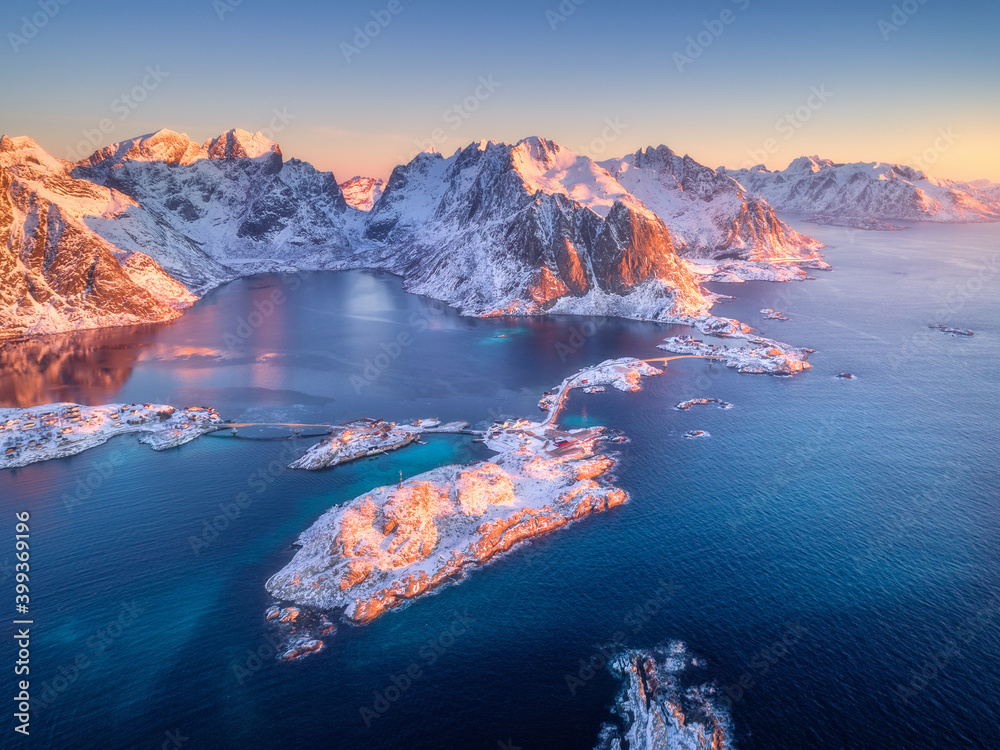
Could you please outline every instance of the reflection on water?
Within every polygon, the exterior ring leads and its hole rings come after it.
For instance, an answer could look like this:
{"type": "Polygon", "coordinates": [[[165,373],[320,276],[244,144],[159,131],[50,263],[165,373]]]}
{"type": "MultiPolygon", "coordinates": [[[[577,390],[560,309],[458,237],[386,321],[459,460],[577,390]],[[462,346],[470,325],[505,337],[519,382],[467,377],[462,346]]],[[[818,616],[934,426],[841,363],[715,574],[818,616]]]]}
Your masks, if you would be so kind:
{"type": "Polygon", "coordinates": [[[388,417],[405,418],[432,415],[442,418],[484,420],[500,414],[533,412],[538,391],[560,381],[568,372],[614,354],[651,355],[669,327],[617,319],[582,320],[563,316],[513,320],[464,318],[440,302],[404,293],[398,277],[365,271],[262,275],[237,280],[208,294],[179,319],[168,324],[84,332],[10,344],[0,350],[4,368],[0,386],[1,405],[24,407],[55,401],[72,401],[91,405],[118,401],[213,405],[228,418],[240,420],[342,421],[385,411],[386,402],[397,405],[388,417]],[[496,394],[484,412],[483,394],[496,394]]]}
{"type": "Polygon", "coordinates": [[[24,406],[56,401],[70,401],[92,404],[102,403],[119,390],[132,374],[134,366],[143,349],[149,346],[155,326],[142,326],[133,328],[98,330],[47,336],[38,339],[0,344],[0,406],[24,406]]]}

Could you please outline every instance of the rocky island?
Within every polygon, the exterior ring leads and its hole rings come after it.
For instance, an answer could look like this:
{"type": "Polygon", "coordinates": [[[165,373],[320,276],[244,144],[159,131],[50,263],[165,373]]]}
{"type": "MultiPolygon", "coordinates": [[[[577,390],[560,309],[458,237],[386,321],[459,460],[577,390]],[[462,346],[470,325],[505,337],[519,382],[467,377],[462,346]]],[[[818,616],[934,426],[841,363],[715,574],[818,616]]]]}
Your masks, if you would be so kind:
{"type": "Polygon", "coordinates": [[[452,465],[433,469],[390,486],[377,488],[346,504],[331,508],[297,539],[300,548],[290,562],[267,582],[266,589],[281,605],[275,612],[292,605],[318,611],[339,611],[350,622],[364,624],[443,585],[463,578],[470,568],[480,565],[528,540],[625,502],[628,494],[613,485],[609,474],[616,464],[614,456],[601,451],[606,437],[604,428],[561,430],[554,423],[569,390],[604,384],[626,391],[639,390],[641,378],[662,373],[641,360],[622,358],[588,368],[564,380],[546,404],[546,418],[539,423],[523,419],[496,423],[484,433],[484,444],[498,455],[466,466],[452,465]]]}
{"type": "Polygon", "coordinates": [[[741,373],[787,375],[808,369],[812,366],[806,361],[809,350],[795,348],[789,345],[775,340],[757,336],[748,336],[749,347],[732,347],[707,343],[689,336],[678,336],[665,339],[657,348],[674,353],[702,356],[724,361],[727,367],[734,368],[741,373]]]}
{"type": "Polygon", "coordinates": [[[765,319],[778,320],[786,321],[790,319],[780,312],[769,308],[764,308],[759,311],[765,319]]]}
{"type": "Polygon", "coordinates": [[[734,408],[732,404],[723,400],[714,398],[701,398],[691,399],[678,403],[674,408],[678,410],[688,410],[697,405],[702,405],[717,404],[718,408],[726,410],[734,408]]]}
{"type": "Polygon", "coordinates": [[[975,334],[972,330],[953,327],[938,323],[939,324],[933,324],[928,326],[929,328],[939,330],[950,335],[955,336],[959,335],[966,336],[972,336],[975,334]]]}
{"type": "Polygon", "coordinates": [[[696,663],[682,642],[673,642],[667,646],[644,650],[631,650],[616,655],[609,661],[608,670],[623,683],[613,708],[618,720],[602,724],[596,750],[652,750],[656,748],[675,748],[679,750],[725,750],[734,746],[730,717],[716,697],[714,688],[709,685],[688,685],[690,672],[696,663]]]}

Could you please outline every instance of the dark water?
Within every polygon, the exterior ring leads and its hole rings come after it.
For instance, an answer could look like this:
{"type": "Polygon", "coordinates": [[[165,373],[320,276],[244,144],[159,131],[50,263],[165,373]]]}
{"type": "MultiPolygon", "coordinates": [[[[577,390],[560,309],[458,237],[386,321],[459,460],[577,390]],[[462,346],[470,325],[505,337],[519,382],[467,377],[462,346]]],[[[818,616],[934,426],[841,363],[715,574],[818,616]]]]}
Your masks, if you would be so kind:
{"type": "MultiPolygon", "coordinates": [[[[791,379],[742,375],[695,360],[679,360],[638,394],[572,395],[563,423],[622,427],[630,436],[617,475],[631,502],[530,544],[437,594],[362,628],[343,626],[322,653],[289,666],[269,658],[263,582],[291,557],[290,543],[326,508],[405,475],[481,455],[481,447],[446,435],[388,456],[317,473],[280,470],[306,443],[240,441],[210,437],[158,454],[126,437],[76,457],[0,473],[0,492],[11,532],[0,562],[11,563],[13,510],[32,512],[32,694],[38,710],[28,745],[48,748],[273,747],[398,748],[591,748],[617,686],[603,670],[571,693],[565,679],[619,630],[637,647],[679,638],[706,661],[703,676],[729,695],[741,748],[927,748],[1000,746],[1000,534],[998,447],[1000,232],[996,226],[926,227],[886,234],[801,225],[826,242],[835,271],[803,284],[716,285],[739,299],[717,309],[779,339],[817,349],[811,371],[791,379]],[[196,555],[190,542],[244,489],[254,500],[196,555]],[[722,397],[737,408],[674,410],[676,402],[694,396],[722,397]],[[973,338],[952,337],[925,327],[938,321],[976,330],[973,338]],[[785,311],[789,322],[761,320],[762,306],[785,311]],[[684,430],[708,429],[710,439],[684,440],[684,430]],[[366,726],[361,709],[383,710],[366,726]],[[655,614],[640,620],[634,610],[648,604],[655,614]]],[[[217,291],[169,326],[80,335],[3,350],[0,396],[6,405],[62,400],[209,403],[233,420],[323,422],[368,415],[397,419],[429,416],[484,421],[501,414],[535,415],[538,395],[577,368],[613,356],[656,356],[655,342],[679,329],[618,320],[466,320],[428,300],[404,294],[394,278],[355,272],[247,279],[217,291]],[[276,289],[292,299],[268,308],[276,289]]],[[[3,746],[15,746],[9,726],[0,733],[3,746]]],[[[7,564],[0,575],[12,597],[7,564]]]]}

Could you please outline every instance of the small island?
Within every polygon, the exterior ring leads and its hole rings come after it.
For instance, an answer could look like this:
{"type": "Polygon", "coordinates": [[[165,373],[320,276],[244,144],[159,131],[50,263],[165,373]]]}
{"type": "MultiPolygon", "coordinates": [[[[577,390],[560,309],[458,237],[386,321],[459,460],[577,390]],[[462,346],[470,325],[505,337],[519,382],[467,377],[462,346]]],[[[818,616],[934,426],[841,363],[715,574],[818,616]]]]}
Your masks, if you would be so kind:
{"type": "Polygon", "coordinates": [[[723,400],[714,398],[701,398],[691,399],[678,403],[674,408],[678,410],[688,410],[697,405],[705,405],[716,404],[718,408],[726,410],[734,408],[732,404],[723,400]]]}
{"type": "Polygon", "coordinates": [[[972,336],[975,334],[972,330],[954,327],[938,323],[927,326],[932,329],[936,329],[953,336],[961,335],[962,336],[972,336]]]}
{"type": "Polygon", "coordinates": [[[212,407],[197,406],[180,409],[173,406],[160,404],[114,404],[91,406],[63,402],[22,409],[0,409],[0,468],[15,468],[42,461],[74,455],[102,444],[117,435],[142,434],[140,441],[159,451],[178,446],[225,425],[212,407]]]}
{"type": "MultiPolygon", "coordinates": [[[[629,496],[613,484],[611,473],[617,460],[601,447],[610,438],[624,438],[619,430],[608,435],[603,427],[564,430],[554,424],[569,390],[607,384],[625,392],[639,390],[641,377],[662,374],[660,370],[638,359],[622,358],[587,368],[566,379],[542,401],[547,415],[540,423],[521,418],[496,422],[483,433],[484,444],[498,455],[467,465],[445,465],[391,485],[368,491],[351,502],[331,508],[297,539],[299,549],[290,562],[267,582],[266,589],[277,600],[267,617],[280,621],[290,610],[338,611],[351,623],[365,624],[450,582],[461,580],[470,569],[483,564],[526,541],[624,503],[629,496]]],[[[300,633],[296,648],[285,652],[290,659],[316,652],[317,632],[300,633]]]]}
{"type": "Polygon", "coordinates": [[[809,350],[796,348],[778,341],[757,336],[748,336],[749,347],[732,347],[707,343],[689,336],[678,336],[665,339],[657,348],[675,353],[707,357],[724,361],[727,367],[734,368],[740,373],[786,375],[810,369],[811,365],[806,361],[809,350]]]}
{"type": "Polygon", "coordinates": [[[673,642],[664,647],[629,650],[615,655],[608,661],[608,671],[622,683],[613,707],[616,720],[603,723],[595,750],[615,750],[647,748],[681,748],[685,750],[726,750],[733,747],[732,724],[724,701],[711,684],[699,684],[691,678],[698,664],[682,642],[673,642]]]}
{"type": "Polygon", "coordinates": [[[764,308],[759,311],[765,319],[787,321],[790,319],[780,312],[769,308],[764,308]]]}

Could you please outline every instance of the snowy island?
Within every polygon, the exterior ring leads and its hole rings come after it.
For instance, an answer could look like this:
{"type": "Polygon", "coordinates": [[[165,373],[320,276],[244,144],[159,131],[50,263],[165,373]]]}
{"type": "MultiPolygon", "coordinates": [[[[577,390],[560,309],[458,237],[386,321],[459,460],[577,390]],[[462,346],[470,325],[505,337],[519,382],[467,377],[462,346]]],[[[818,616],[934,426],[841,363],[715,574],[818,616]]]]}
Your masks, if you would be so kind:
{"type": "Polygon", "coordinates": [[[678,410],[688,410],[697,405],[703,405],[716,404],[719,409],[729,410],[733,408],[733,404],[720,399],[714,398],[701,398],[691,399],[678,403],[674,408],[678,410]]]}
{"type": "Polygon", "coordinates": [[[609,671],[622,682],[613,709],[618,719],[603,723],[595,750],[620,750],[644,748],[676,748],[680,750],[725,750],[734,746],[731,720],[725,705],[712,685],[690,684],[693,671],[698,665],[682,642],[673,642],[667,646],[644,650],[631,650],[615,655],[608,663],[609,671]]]}
{"type": "Polygon", "coordinates": [[[42,461],[74,455],[102,444],[116,435],[141,434],[140,442],[150,445],[153,450],[163,450],[184,444],[223,425],[223,421],[214,409],[198,406],[182,409],[160,404],[113,404],[98,406],[83,406],[72,403],[55,403],[23,409],[0,408],[0,468],[15,468],[42,461]]]}
{"type": "Polygon", "coordinates": [[[297,469],[318,470],[366,457],[375,456],[405,447],[417,441],[422,433],[463,432],[470,426],[465,421],[442,424],[437,419],[417,419],[412,424],[400,425],[380,419],[363,418],[331,429],[334,434],[310,447],[304,455],[290,464],[288,468],[297,469]]]}
{"type": "Polygon", "coordinates": [[[975,334],[972,330],[953,327],[938,323],[939,324],[933,324],[928,326],[929,328],[939,330],[950,335],[955,336],[959,335],[966,336],[972,336],[975,334]]]}
{"type": "Polygon", "coordinates": [[[702,356],[723,360],[727,367],[735,368],[741,373],[787,375],[804,370],[810,369],[811,365],[806,361],[809,350],[795,348],[781,342],[757,336],[747,337],[751,347],[731,347],[703,342],[688,336],[666,338],[657,348],[674,353],[702,356]]]}
{"type": "Polygon", "coordinates": [[[608,436],[603,427],[563,430],[554,424],[569,390],[607,384],[625,392],[639,390],[641,378],[662,373],[639,359],[621,358],[587,368],[564,380],[545,404],[546,417],[539,423],[524,419],[497,422],[484,433],[484,443],[498,455],[466,466],[453,465],[436,468],[390,486],[370,490],[349,503],[331,508],[297,539],[299,549],[290,562],[267,582],[266,588],[279,604],[271,613],[293,606],[319,611],[340,611],[349,622],[364,624],[449,582],[460,580],[470,570],[526,541],[627,501],[626,492],[614,486],[609,474],[617,461],[601,449],[608,436]]]}

